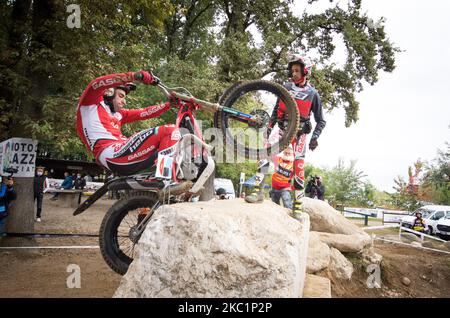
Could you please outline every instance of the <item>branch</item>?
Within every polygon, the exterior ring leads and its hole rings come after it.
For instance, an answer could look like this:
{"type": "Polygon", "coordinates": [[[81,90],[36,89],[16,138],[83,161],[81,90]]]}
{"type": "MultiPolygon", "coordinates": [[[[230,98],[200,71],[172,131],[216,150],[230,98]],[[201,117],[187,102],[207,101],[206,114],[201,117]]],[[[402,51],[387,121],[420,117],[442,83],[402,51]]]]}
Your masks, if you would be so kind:
{"type": "Polygon", "coordinates": [[[206,6],[206,7],[199,11],[197,15],[195,15],[195,16],[192,20],[188,25],[190,27],[194,24],[197,19],[213,5],[211,3],[206,6]]]}

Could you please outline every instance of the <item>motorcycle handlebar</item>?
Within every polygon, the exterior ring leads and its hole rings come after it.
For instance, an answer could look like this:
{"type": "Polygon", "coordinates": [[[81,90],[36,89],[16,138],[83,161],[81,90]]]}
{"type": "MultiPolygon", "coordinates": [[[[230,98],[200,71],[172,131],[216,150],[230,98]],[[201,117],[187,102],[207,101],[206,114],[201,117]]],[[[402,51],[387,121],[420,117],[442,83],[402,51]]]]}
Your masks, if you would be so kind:
{"type": "Polygon", "coordinates": [[[161,82],[159,82],[156,86],[158,87],[163,94],[164,95],[168,98],[172,97],[172,96],[186,102],[192,102],[199,105],[203,108],[214,113],[221,110],[223,107],[217,103],[212,103],[187,95],[178,92],[166,86],[161,82]]]}

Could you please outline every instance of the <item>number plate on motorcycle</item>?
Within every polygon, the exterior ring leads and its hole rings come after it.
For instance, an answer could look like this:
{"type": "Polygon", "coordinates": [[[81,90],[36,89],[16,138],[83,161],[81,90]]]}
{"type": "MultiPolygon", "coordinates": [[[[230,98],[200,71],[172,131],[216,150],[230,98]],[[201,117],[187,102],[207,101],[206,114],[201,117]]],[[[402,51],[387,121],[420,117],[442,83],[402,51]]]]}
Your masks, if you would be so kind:
{"type": "Polygon", "coordinates": [[[157,166],[155,177],[158,178],[167,179],[171,179],[172,177],[172,170],[173,158],[169,156],[160,154],[159,153],[156,168],[157,166]]]}

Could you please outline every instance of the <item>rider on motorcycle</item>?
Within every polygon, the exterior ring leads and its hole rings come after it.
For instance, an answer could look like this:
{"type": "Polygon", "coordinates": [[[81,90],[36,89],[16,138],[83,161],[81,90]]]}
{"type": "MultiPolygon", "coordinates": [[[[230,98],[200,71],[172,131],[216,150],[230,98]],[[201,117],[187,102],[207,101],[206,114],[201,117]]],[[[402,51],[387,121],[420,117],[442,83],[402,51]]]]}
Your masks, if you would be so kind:
{"type": "MultiPolygon", "coordinates": [[[[310,120],[310,114],[313,113],[316,124],[309,145],[309,149],[314,151],[318,145],[317,140],[326,124],[323,114],[322,104],[317,90],[308,83],[308,78],[311,74],[312,70],[312,61],[306,56],[298,54],[291,54],[288,58],[288,73],[291,80],[283,86],[291,93],[297,104],[300,115],[300,129],[296,137],[292,142],[295,157],[294,166],[294,186],[295,192],[294,211],[294,215],[298,215],[301,211],[301,204],[300,200],[304,195],[305,182],[304,171],[304,161],[306,149],[306,135],[311,132],[312,128],[310,120]]],[[[281,102],[275,106],[269,124],[268,135],[277,122],[282,131],[286,124],[285,111],[286,105],[281,102]]]]}
{"type": "Polygon", "coordinates": [[[156,117],[170,109],[174,101],[170,101],[163,104],[155,105],[140,109],[126,109],[126,96],[137,87],[132,81],[140,81],[147,85],[157,85],[160,80],[147,71],[132,72],[106,75],[95,79],[89,84],[80,98],[77,110],[77,133],[85,145],[95,156],[97,163],[112,171],[122,175],[129,175],[148,168],[152,166],[157,158],[158,151],[164,150],[164,155],[173,155],[174,147],[180,138],[180,131],[173,125],[165,125],[146,129],[135,134],[128,138],[122,134],[120,127],[124,124],[156,117]]]}

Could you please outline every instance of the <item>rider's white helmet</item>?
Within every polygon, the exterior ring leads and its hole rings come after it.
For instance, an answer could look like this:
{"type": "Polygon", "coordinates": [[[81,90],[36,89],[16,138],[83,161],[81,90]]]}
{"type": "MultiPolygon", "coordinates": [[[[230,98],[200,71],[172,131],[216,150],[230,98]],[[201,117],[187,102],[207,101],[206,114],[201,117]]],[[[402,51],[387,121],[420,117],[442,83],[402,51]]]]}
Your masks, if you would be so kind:
{"type": "Polygon", "coordinates": [[[289,76],[293,76],[291,74],[292,70],[291,69],[293,64],[298,64],[301,66],[303,75],[306,76],[311,74],[313,65],[311,59],[307,56],[303,54],[290,53],[289,55],[288,53],[288,68],[289,76]]]}

